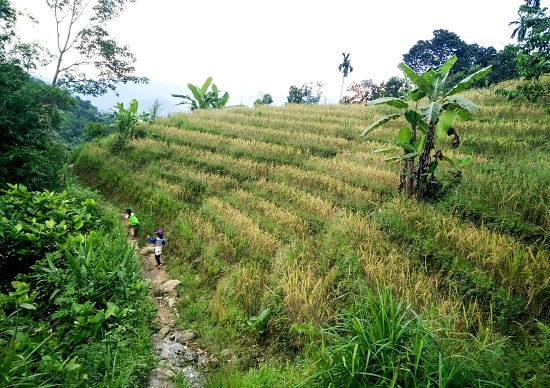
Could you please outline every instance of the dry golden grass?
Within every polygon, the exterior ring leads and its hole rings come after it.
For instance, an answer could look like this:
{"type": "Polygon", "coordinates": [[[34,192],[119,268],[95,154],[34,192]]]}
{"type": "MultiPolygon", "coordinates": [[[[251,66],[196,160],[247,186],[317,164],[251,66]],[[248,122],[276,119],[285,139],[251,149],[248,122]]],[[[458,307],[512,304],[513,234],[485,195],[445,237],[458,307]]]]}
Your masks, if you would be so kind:
{"type": "MultiPolygon", "coordinates": [[[[200,182],[205,188],[199,208],[187,211],[187,220],[200,241],[202,254],[221,260],[226,266],[220,277],[211,308],[221,320],[242,319],[238,314],[257,315],[268,293],[281,291],[284,317],[295,323],[327,322],[338,313],[337,298],[345,298],[351,284],[376,288],[389,287],[397,297],[411,302],[415,310],[446,318],[455,317],[455,329],[484,329],[488,305],[480,306],[476,300],[468,301],[457,291],[459,281],[444,278],[420,258],[395,242],[400,238],[417,242],[430,238],[429,250],[451,252],[469,268],[464,276],[482,274],[504,292],[526,296],[533,314],[540,315],[549,301],[547,295],[550,284],[548,251],[535,249],[517,239],[460,220],[428,204],[420,204],[397,196],[400,163],[384,163],[385,156],[372,152],[377,149],[391,147],[404,120],[395,120],[362,138],[358,135],[377,119],[394,110],[390,107],[289,105],[284,107],[239,108],[196,111],[191,114],[178,114],[147,127],[158,138],[131,141],[131,156],[150,161],[150,167],[131,175],[141,184],[156,188],[175,200],[182,197],[184,188],[178,182],[200,182]],[[400,229],[389,233],[364,215],[366,209],[375,216],[377,209],[391,212],[390,226],[400,229]],[[322,157],[311,155],[315,146],[322,157]],[[398,233],[411,233],[415,236],[403,236],[398,233]],[[362,214],[353,214],[359,207],[362,214]]],[[[470,91],[465,95],[480,106],[472,121],[456,123],[462,143],[497,149],[518,146],[516,133],[528,147],[532,138],[542,140],[549,121],[532,106],[511,104],[480,91],[470,91]]],[[[450,149],[451,138],[439,141],[445,155],[455,160],[472,155],[473,163],[465,170],[463,182],[470,181],[480,185],[487,182],[483,168],[493,162],[490,152],[469,155],[466,147],[450,149]]],[[[522,200],[522,191],[503,182],[494,182],[504,198],[493,209],[508,207],[522,200]]],[[[94,153],[111,160],[102,147],[90,146],[94,153]]],[[[531,199],[533,206],[547,207],[542,194],[539,200],[531,199]]],[[[545,163],[533,165],[533,169],[544,169],[545,163]]]]}
{"type": "Polygon", "coordinates": [[[236,153],[248,155],[260,155],[265,158],[270,157],[277,160],[278,159],[300,158],[302,154],[302,150],[289,146],[275,144],[263,141],[253,140],[249,140],[238,138],[231,138],[209,133],[163,126],[155,126],[155,131],[165,138],[177,143],[180,142],[193,145],[195,147],[211,149],[215,148],[218,152],[236,153]]]}
{"type": "Polygon", "coordinates": [[[314,171],[305,170],[291,166],[284,165],[274,167],[274,174],[282,176],[286,180],[290,181],[294,185],[298,187],[307,187],[313,190],[324,191],[337,198],[359,204],[359,203],[376,205],[379,198],[376,193],[354,186],[336,178],[327,175],[319,174],[314,171]]]}
{"type": "Polygon", "coordinates": [[[484,227],[475,227],[471,225],[458,225],[447,218],[442,218],[441,231],[435,238],[443,244],[453,246],[456,253],[472,262],[478,268],[493,275],[497,280],[500,286],[513,294],[517,293],[527,295],[530,302],[535,304],[530,307],[540,312],[550,300],[545,294],[550,287],[550,255],[548,251],[539,251],[535,252],[510,237],[491,231],[484,227]]]}
{"type": "Polygon", "coordinates": [[[265,191],[274,197],[283,199],[290,204],[308,214],[319,216],[327,221],[329,219],[334,215],[336,210],[334,205],[330,202],[319,197],[308,193],[296,187],[284,183],[265,180],[264,178],[255,183],[259,189],[265,191]]]}
{"type": "Polygon", "coordinates": [[[279,247],[280,243],[277,239],[270,234],[262,230],[256,222],[248,216],[244,214],[218,198],[211,198],[205,199],[205,205],[222,218],[237,232],[245,238],[255,252],[268,257],[272,256],[279,247]]]}
{"type": "Polygon", "coordinates": [[[263,218],[267,218],[281,229],[287,233],[298,237],[305,236],[308,232],[308,225],[302,218],[289,210],[282,208],[271,202],[263,199],[251,193],[241,189],[237,189],[231,193],[231,196],[244,203],[246,203],[249,208],[261,214],[263,218]]]}
{"type": "MultiPolygon", "coordinates": [[[[211,115],[203,116],[193,116],[191,123],[201,128],[201,132],[205,132],[212,133],[227,138],[235,138],[251,140],[253,139],[280,144],[289,143],[300,143],[305,145],[334,147],[339,149],[351,146],[349,140],[333,136],[321,135],[303,131],[292,131],[270,128],[268,122],[263,123],[264,120],[254,120],[250,125],[246,125],[238,121],[224,120],[222,121],[211,115]]],[[[251,116],[242,116],[238,119],[244,119],[251,116]]]]}
{"type": "Polygon", "coordinates": [[[263,296],[267,289],[265,282],[266,277],[265,276],[264,269],[255,263],[248,261],[249,262],[237,264],[233,271],[234,287],[233,292],[235,295],[236,301],[245,313],[247,317],[256,316],[261,312],[263,296]]]}
{"type": "Polygon", "coordinates": [[[314,166],[319,173],[324,172],[334,178],[338,178],[344,180],[349,183],[356,182],[365,182],[365,186],[370,184],[373,187],[390,187],[395,186],[400,177],[394,172],[388,170],[386,166],[381,167],[356,163],[358,162],[349,159],[349,153],[344,153],[330,159],[322,158],[310,158],[308,165],[314,166]]]}
{"type": "Polygon", "coordinates": [[[442,285],[439,274],[428,275],[426,271],[412,264],[405,253],[400,251],[365,217],[355,214],[346,214],[340,218],[338,228],[355,233],[361,242],[357,247],[357,254],[364,272],[367,284],[376,289],[383,288],[389,288],[398,297],[403,300],[409,301],[416,311],[434,314],[438,317],[456,317],[453,322],[454,328],[458,330],[470,329],[474,322],[478,327],[483,318],[481,311],[475,303],[465,307],[461,297],[456,290],[442,285]]]}
{"type": "Polygon", "coordinates": [[[333,284],[334,270],[323,273],[319,272],[319,269],[315,262],[307,253],[297,254],[294,252],[290,255],[285,254],[293,249],[283,251],[275,258],[274,269],[274,279],[271,283],[281,288],[283,292],[283,304],[286,312],[291,322],[299,324],[311,322],[316,323],[320,323],[325,322],[332,317],[333,313],[331,309],[330,291],[333,284]]]}

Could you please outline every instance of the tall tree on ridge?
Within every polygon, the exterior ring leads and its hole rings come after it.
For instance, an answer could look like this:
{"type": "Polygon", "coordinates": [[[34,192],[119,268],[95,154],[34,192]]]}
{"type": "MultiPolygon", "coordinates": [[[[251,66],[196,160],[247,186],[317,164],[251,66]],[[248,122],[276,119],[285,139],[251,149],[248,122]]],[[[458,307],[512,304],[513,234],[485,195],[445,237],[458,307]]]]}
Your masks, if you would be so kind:
{"type": "Polygon", "coordinates": [[[341,71],[343,75],[342,82],[340,100],[342,100],[343,88],[344,84],[344,80],[348,75],[350,73],[353,71],[353,67],[351,65],[350,58],[349,60],[350,53],[344,54],[346,53],[342,52],[343,57],[343,61],[338,67],[340,73],[341,71]]]}
{"type": "Polygon", "coordinates": [[[119,44],[115,39],[109,37],[109,33],[106,29],[106,23],[118,17],[127,3],[135,2],[137,0],[45,0],[54,15],[56,24],[57,42],[56,66],[53,76],[52,85],[67,90],[87,95],[98,96],[105,94],[110,90],[114,91],[119,83],[147,83],[149,79],[132,75],[135,71],[134,63],[136,59],[130,51],[128,46],[119,44]],[[74,58],[68,58],[71,52],[75,52],[74,58]]]}
{"type": "Polygon", "coordinates": [[[515,60],[519,74],[526,82],[516,87],[516,91],[502,90],[496,92],[506,96],[510,99],[521,96],[533,101],[541,99],[546,100],[546,106],[548,110],[548,99],[550,96],[550,84],[544,76],[550,73],[550,14],[547,7],[541,8],[540,0],[526,0],[524,4],[519,7],[518,12],[519,20],[509,23],[516,26],[511,37],[518,39],[517,52],[515,60]]]}

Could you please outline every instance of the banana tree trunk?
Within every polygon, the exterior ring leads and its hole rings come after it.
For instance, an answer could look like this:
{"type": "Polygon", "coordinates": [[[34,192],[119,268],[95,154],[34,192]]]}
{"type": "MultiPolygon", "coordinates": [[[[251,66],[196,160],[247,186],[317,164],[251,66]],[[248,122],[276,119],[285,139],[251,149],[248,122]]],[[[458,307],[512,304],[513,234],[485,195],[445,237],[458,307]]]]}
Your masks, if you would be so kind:
{"type": "Polygon", "coordinates": [[[414,167],[414,158],[408,158],[403,161],[403,165],[402,172],[400,177],[399,190],[404,191],[407,196],[414,196],[414,182],[415,178],[414,167]]]}
{"type": "MultiPolygon", "coordinates": [[[[400,178],[399,190],[403,192],[404,191],[407,196],[412,197],[414,194],[414,187],[415,173],[414,169],[415,161],[415,157],[403,159],[403,166],[400,178]]],[[[416,127],[414,124],[411,128],[411,135],[410,144],[413,145],[416,143],[416,127]]],[[[403,150],[404,154],[407,154],[411,151],[403,150]]]]}
{"type": "Polygon", "coordinates": [[[428,130],[426,136],[426,142],[418,163],[417,169],[415,174],[416,182],[416,186],[414,192],[415,196],[419,199],[425,199],[429,197],[433,194],[431,191],[435,186],[433,173],[428,173],[432,161],[431,152],[434,148],[435,128],[437,123],[429,123],[428,130]]]}

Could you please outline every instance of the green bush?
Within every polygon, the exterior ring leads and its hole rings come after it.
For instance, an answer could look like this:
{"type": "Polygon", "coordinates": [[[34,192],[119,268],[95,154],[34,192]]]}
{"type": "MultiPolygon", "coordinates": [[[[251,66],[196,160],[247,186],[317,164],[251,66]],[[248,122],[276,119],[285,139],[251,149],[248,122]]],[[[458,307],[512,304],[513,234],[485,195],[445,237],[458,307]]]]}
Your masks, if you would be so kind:
{"type": "Polygon", "coordinates": [[[28,272],[32,264],[65,242],[69,235],[76,233],[84,233],[98,226],[97,220],[93,221],[92,216],[97,203],[92,199],[84,199],[70,198],[67,191],[57,194],[48,191],[40,192],[29,192],[25,186],[19,185],[9,185],[9,189],[3,190],[0,199],[0,244],[0,290],[8,285],[13,278],[15,274],[28,272]]]}
{"type": "MultiPolygon", "coordinates": [[[[100,212],[89,191],[72,188],[62,193],[40,192],[28,192],[22,187],[13,186],[0,198],[2,227],[0,237],[10,244],[9,258],[25,264],[25,271],[9,277],[3,271],[6,293],[0,293],[0,387],[37,386],[105,387],[142,385],[148,372],[154,365],[154,358],[149,339],[154,312],[152,303],[148,296],[148,283],[142,278],[139,263],[133,247],[128,245],[122,227],[114,227],[116,215],[100,212]],[[8,288],[10,278],[16,278],[8,288]]],[[[2,260],[5,269],[13,262],[2,260]]]]}

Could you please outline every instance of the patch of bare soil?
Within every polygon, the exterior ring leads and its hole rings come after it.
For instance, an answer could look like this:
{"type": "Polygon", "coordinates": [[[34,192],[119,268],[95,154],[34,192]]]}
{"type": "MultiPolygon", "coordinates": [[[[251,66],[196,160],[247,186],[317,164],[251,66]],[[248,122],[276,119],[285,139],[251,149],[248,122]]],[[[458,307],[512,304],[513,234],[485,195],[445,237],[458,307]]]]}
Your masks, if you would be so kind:
{"type": "Polygon", "coordinates": [[[174,387],[174,377],[181,374],[190,388],[200,388],[204,386],[205,382],[204,372],[206,368],[218,362],[198,346],[194,341],[196,334],[190,330],[181,330],[175,326],[177,294],[176,289],[181,281],[174,279],[170,279],[163,265],[157,269],[152,244],[140,248],[135,241],[131,241],[139,255],[143,276],[150,281],[150,292],[155,304],[157,314],[154,324],[156,331],[151,340],[160,360],[159,365],[150,373],[148,385],[149,388],[169,388],[174,387]]]}

